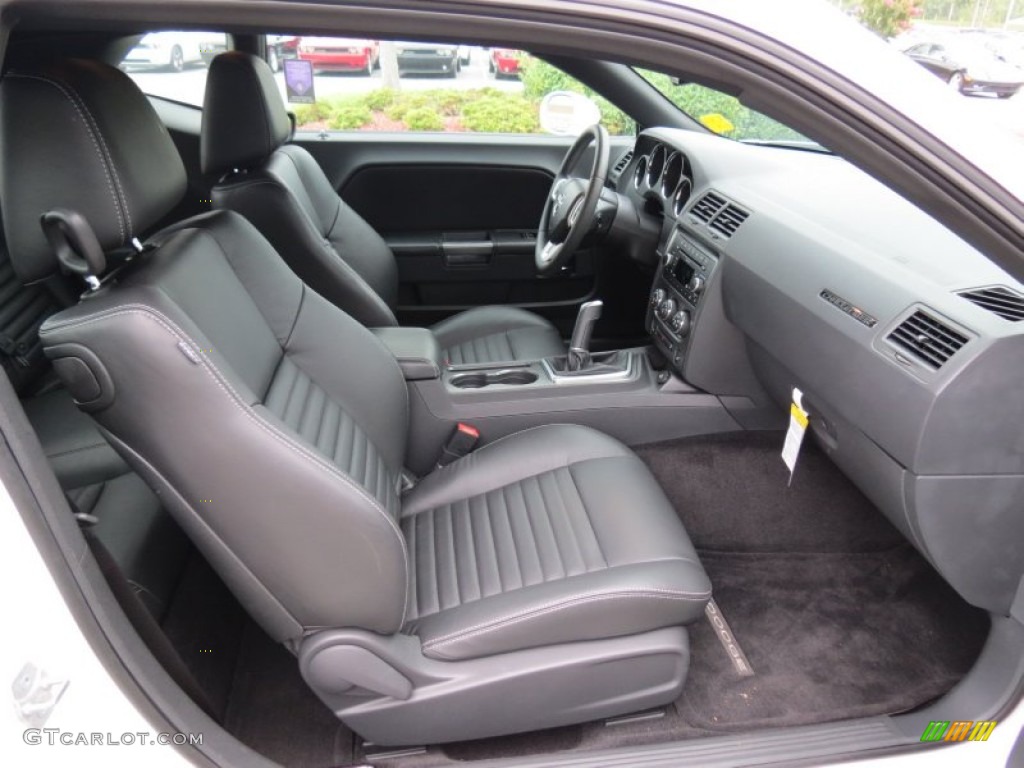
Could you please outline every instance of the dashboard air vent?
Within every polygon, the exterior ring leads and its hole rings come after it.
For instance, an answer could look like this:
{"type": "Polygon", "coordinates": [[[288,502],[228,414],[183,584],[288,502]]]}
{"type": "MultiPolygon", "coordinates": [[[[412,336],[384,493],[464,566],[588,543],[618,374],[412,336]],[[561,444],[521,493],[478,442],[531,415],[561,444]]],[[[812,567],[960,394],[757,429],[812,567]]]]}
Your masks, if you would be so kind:
{"type": "Polygon", "coordinates": [[[888,335],[888,340],[896,346],[913,355],[932,369],[937,370],[968,342],[968,338],[925,312],[917,310],[888,335]]]}
{"type": "Polygon", "coordinates": [[[622,172],[627,168],[634,155],[632,150],[629,150],[622,156],[613,168],[612,177],[616,179],[621,176],[622,172]]]}
{"type": "Polygon", "coordinates": [[[960,296],[998,316],[1012,322],[1024,321],[1024,297],[1008,288],[1001,286],[959,292],[960,296]]]}
{"type": "Polygon", "coordinates": [[[740,209],[734,205],[728,203],[711,221],[708,226],[712,229],[729,238],[749,216],[747,212],[740,209]]]}
{"type": "Polygon", "coordinates": [[[690,210],[690,214],[697,219],[707,223],[726,205],[725,199],[713,192],[707,192],[696,201],[690,210]]]}

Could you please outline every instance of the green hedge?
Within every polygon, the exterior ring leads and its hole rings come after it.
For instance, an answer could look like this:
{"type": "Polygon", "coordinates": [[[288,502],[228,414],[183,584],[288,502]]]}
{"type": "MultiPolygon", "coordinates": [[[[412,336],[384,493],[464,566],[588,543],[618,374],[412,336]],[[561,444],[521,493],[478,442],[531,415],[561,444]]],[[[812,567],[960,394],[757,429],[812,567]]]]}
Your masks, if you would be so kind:
{"type": "MultiPolygon", "coordinates": [[[[636,129],[634,121],[602,96],[544,61],[526,55],[521,63],[522,95],[490,87],[468,90],[439,89],[406,92],[383,88],[360,95],[331,96],[314,104],[298,106],[295,110],[298,126],[313,129],[358,130],[372,126],[403,130],[426,131],[461,130],[489,133],[540,133],[539,104],[546,94],[561,90],[580,93],[595,101],[600,111],[604,125],[612,135],[632,135],[636,129]]],[[[655,87],[680,108],[717,132],[739,138],[747,137],[768,140],[801,140],[801,136],[788,128],[744,106],[732,96],[695,84],[674,85],[668,75],[642,70],[641,74],[655,87]]]]}
{"type": "Polygon", "coordinates": [[[484,95],[465,104],[461,116],[461,123],[469,131],[489,133],[540,133],[538,104],[519,95],[506,93],[498,95],[484,95]]]}
{"type": "Polygon", "coordinates": [[[646,70],[639,70],[646,80],[687,114],[699,120],[715,131],[734,138],[755,138],[761,140],[776,140],[799,141],[805,139],[800,134],[768,117],[747,108],[736,97],[696,84],[674,84],[668,75],[646,70]],[[710,116],[721,115],[731,124],[731,130],[722,130],[710,116]]]}
{"type": "Polygon", "coordinates": [[[468,90],[440,89],[407,92],[383,88],[359,95],[330,96],[311,105],[298,105],[295,110],[298,128],[315,129],[356,130],[367,127],[380,120],[397,130],[431,131],[458,130],[492,133],[540,133],[539,106],[543,97],[553,90],[570,90],[582,93],[593,99],[601,111],[603,123],[611,134],[633,134],[636,126],[630,118],[605,99],[545,62],[528,56],[522,62],[523,95],[491,87],[468,90]]]}

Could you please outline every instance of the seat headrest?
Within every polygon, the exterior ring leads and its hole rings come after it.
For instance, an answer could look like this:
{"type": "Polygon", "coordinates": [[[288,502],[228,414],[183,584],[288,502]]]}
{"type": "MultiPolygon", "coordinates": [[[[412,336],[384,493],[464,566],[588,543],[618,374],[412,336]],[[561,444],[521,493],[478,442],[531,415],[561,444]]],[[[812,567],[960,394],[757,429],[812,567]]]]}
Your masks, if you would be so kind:
{"type": "Polygon", "coordinates": [[[24,283],[39,281],[58,271],[58,261],[40,226],[41,215],[56,208],[70,209],[84,216],[96,234],[99,244],[105,252],[129,244],[133,237],[142,235],[174,208],[186,190],[186,175],[182,161],[168,132],[142,91],[120,70],[97,61],[70,59],[6,74],[0,84],[0,203],[12,264],[24,283]]]}
{"type": "Polygon", "coordinates": [[[291,137],[292,124],[272,72],[262,59],[246,53],[231,51],[220,54],[211,61],[207,79],[203,112],[201,140],[201,165],[203,173],[218,174],[235,169],[244,169],[260,163],[291,137]]]}

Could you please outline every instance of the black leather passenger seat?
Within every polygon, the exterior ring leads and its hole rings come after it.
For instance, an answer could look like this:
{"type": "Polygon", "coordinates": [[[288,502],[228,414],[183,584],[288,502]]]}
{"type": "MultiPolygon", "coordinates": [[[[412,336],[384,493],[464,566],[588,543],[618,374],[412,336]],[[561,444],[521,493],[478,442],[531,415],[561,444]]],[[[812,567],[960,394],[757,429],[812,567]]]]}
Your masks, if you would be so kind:
{"type": "MultiPolygon", "coordinates": [[[[201,161],[204,173],[222,177],[210,193],[215,208],[237,211],[252,223],[307,285],[368,328],[384,328],[398,325],[395,313],[398,302],[399,276],[395,255],[380,234],[343,200],[314,158],[305,148],[291,143],[292,125],[271,70],[261,58],[233,50],[217,56],[210,64],[203,110],[201,161]]],[[[478,307],[458,313],[430,328],[451,364],[477,364],[504,361],[528,361],[565,353],[565,346],[553,324],[537,314],[517,307],[499,305],[478,307]]]]}
{"type": "MultiPolygon", "coordinates": [[[[712,588],[681,522],[652,474],[632,451],[609,436],[581,426],[549,425],[508,435],[406,487],[404,467],[410,441],[416,440],[405,377],[394,355],[369,329],[305,284],[251,222],[234,211],[217,210],[179,222],[147,240],[149,247],[113,275],[98,253],[89,268],[108,283],[46,321],[39,334],[57,370],[121,455],[141,474],[251,616],[270,636],[294,650],[302,676],[322,701],[359,735],[380,745],[424,744],[485,737],[605,718],[667,704],[680,696],[691,657],[687,625],[701,618],[712,588]]],[[[179,155],[150,103],[126,74],[97,62],[72,59],[6,75],[0,83],[0,151],[3,212],[14,262],[21,279],[30,284],[60,272],[54,249],[39,229],[40,216],[57,208],[78,211],[104,253],[121,249],[148,233],[172,211],[186,191],[186,174],[179,155]],[[45,175],[31,159],[44,153],[52,161],[45,175]]]]}

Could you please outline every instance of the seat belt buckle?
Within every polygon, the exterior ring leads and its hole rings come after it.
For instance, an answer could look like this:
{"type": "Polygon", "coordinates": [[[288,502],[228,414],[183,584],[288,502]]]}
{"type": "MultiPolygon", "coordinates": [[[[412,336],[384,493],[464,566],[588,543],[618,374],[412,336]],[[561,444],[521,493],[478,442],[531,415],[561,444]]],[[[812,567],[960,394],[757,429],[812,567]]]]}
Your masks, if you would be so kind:
{"type": "Polygon", "coordinates": [[[459,422],[443,447],[441,455],[437,463],[438,468],[445,466],[468,454],[474,449],[480,438],[479,430],[475,427],[465,423],[459,422]]]}

